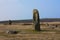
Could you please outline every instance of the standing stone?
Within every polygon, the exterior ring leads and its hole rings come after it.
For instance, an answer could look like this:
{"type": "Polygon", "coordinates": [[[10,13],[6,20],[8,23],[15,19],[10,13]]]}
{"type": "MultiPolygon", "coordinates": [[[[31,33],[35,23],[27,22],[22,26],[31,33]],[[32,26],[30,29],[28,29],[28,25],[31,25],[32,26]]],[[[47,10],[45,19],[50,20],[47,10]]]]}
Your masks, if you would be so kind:
{"type": "Polygon", "coordinates": [[[40,31],[40,22],[39,17],[39,13],[37,9],[34,9],[33,12],[33,24],[35,28],[36,31],[40,31]]]}
{"type": "Polygon", "coordinates": [[[9,25],[12,25],[12,21],[10,19],[9,21],[9,25]]]}

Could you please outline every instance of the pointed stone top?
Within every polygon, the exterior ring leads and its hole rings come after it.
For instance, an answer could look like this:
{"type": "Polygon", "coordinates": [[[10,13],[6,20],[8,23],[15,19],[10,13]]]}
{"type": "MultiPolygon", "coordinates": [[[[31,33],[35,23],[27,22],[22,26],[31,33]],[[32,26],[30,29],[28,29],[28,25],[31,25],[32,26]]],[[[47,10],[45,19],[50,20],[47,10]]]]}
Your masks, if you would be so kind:
{"type": "Polygon", "coordinates": [[[33,13],[38,13],[38,10],[37,9],[33,9],[33,13]]]}

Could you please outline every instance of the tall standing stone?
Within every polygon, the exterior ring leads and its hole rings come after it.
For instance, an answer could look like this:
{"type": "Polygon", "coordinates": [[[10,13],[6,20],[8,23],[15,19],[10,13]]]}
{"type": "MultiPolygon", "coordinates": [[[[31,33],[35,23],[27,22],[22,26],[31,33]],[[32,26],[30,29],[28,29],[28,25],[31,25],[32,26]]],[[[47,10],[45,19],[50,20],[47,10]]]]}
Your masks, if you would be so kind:
{"type": "Polygon", "coordinates": [[[39,13],[37,9],[34,9],[33,12],[33,24],[35,28],[36,31],[40,31],[40,22],[39,17],[39,13]]]}

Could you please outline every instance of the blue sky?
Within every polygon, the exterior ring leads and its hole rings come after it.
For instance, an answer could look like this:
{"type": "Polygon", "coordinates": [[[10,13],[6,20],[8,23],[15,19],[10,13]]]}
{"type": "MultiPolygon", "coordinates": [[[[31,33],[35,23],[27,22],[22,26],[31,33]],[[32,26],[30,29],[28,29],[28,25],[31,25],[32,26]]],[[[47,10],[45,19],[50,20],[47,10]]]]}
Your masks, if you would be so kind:
{"type": "Polygon", "coordinates": [[[0,20],[17,20],[28,19],[32,19],[33,17],[33,12],[32,14],[33,9],[38,9],[39,11],[40,18],[60,18],[60,0],[0,0],[0,20]]]}

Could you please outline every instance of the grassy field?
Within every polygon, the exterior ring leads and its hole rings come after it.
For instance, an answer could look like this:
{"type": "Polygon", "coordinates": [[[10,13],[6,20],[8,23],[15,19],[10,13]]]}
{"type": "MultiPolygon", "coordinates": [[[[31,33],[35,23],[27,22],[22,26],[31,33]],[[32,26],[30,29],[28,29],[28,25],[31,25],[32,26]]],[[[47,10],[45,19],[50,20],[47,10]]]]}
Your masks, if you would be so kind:
{"type": "Polygon", "coordinates": [[[6,25],[0,24],[0,40],[60,40],[60,29],[59,31],[60,28],[58,27],[53,29],[47,26],[43,26],[42,24],[41,29],[41,31],[37,32],[39,31],[35,31],[33,25],[6,25]],[[5,32],[8,30],[14,30],[18,31],[18,34],[9,34],[5,32]]]}

